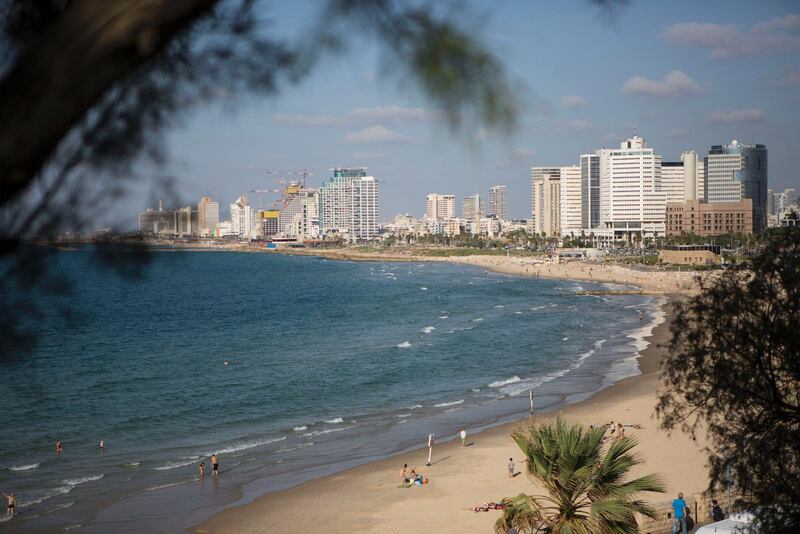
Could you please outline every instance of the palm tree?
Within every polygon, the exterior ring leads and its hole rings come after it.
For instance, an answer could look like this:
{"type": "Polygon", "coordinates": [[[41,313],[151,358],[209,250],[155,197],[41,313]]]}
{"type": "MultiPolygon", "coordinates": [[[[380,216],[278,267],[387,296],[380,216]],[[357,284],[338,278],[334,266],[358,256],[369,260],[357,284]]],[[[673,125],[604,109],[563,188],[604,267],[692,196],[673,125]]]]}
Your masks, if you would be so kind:
{"type": "Polygon", "coordinates": [[[572,424],[558,417],[556,424],[536,425],[513,432],[512,437],[526,456],[528,476],[543,486],[548,494],[531,496],[523,494],[505,500],[509,505],[495,525],[496,532],[504,533],[513,526],[520,532],[560,534],[625,534],[638,532],[634,512],[655,518],[656,511],[636,496],[641,492],[665,492],[663,484],[657,475],[650,474],[628,481],[624,481],[630,469],[641,463],[641,459],[631,452],[637,441],[629,436],[615,440],[604,453],[603,446],[604,428],[586,429],[581,424],[572,424]]]}

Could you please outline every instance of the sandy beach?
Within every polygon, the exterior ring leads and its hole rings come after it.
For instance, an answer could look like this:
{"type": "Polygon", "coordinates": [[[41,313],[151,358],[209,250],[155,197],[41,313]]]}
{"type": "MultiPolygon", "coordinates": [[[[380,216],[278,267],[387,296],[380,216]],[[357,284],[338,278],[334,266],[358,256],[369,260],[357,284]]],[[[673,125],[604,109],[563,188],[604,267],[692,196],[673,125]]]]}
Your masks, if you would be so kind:
{"type": "Polygon", "coordinates": [[[419,254],[414,248],[373,252],[367,252],[351,249],[331,248],[329,249],[286,249],[279,252],[284,254],[318,256],[330,259],[351,261],[424,262],[446,262],[472,265],[495,272],[514,275],[558,279],[566,279],[630,285],[650,294],[671,294],[686,295],[695,293],[698,288],[697,276],[708,277],[713,273],[696,271],[688,267],[678,271],[669,271],[653,267],[636,266],[596,261],[549,261],[543,256],[492,255],[438,256],[419,254]]]}
{"type": "MultiPolygon", "coordinates": [[[[326,477],[310,481],[285,491],[265,495],[246,505],[232,507],[191,530],[198,533],[316,532],[347,533],[357,532],[380,533],[406,532],[412,530],[427,532],[491,532],[500,512],[476,513],[467,509],[479,504],[523,493],[538,493],[538,489],[524,474],[508,479],[506,466],[511,456],[520,469],[522,454],[510,438],[510,432],[526,421],[499,426],[468,436],[466,449],[452,435],[435,446],[432,466],[425,467],[427,449],[421,449],[364,465],[326,477]],[[426,475],[431,482],[423,487],[399,488],[399,470],[404,463],[426,475]]],[[[623,380],[584,401],[538,417],[549,421],[560,415],[585,424],[601,424],[611,421],[643,425],[642,429],[625,429],[639,441],[638,452],[646,461],[631,474],[660,473],[666,482],[667,493],[646,495],[646,501],[665,507],[679,490],[690,496],[704,491],[708,483],[702,446],[681,434],[668,435],[659,429],[654,414],[658,384],[657,373],[669,336],[669,316],[664,322],[656,327],[639,359],[640,375],[623,380]]]]}

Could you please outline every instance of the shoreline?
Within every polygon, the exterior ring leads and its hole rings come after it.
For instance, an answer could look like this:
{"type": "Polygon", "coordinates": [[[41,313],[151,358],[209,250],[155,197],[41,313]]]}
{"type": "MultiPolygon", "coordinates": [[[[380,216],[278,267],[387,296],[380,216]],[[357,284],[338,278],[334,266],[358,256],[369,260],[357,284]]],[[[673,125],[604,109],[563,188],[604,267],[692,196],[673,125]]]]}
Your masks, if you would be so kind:
{"type": "Polygon", "coordinates": [[[400,254],[389,252],[363,252],[344,249],[288,249],[276,252],[280,254],[317,257],[335,261],[392,262],[445,262],[476,266],[492,272],[517,276],[627,285],[639,288],[643,294],[676,295],[691,295],[697,292],[699,287],[696,277],[701,275],[699,271],[689,270],[672,271],[658,270],[643,266],[639,269],[626,264],[585,261],[547,262],[543,257],[489,254],[476,254],[461,256],[427,256],[410,253],[400,254]]]}
{"type": "MultiPolygon", "coordinates": [[[[508,480],[504,475],[505,462],[510,455],[516,459],[521,456],[508,434],[530,419],[523,419],[490,427],[468,436],[471,446],[463,450],[454,436],[449,436],[434,449],[433,466],[424,468],[426,449],[420,448],[403,452],[302,483],[290,488],[258,496],[244,504],[231,506],[188,530],[195,533],[249,533],[275,531],[312,531],[324,522],[329,532],[400,532],[412,517],[424,518],[423,524],[439,532],[490,531],[497,513],[477,514],[463,511],[475,504],[532,491],[535,487],[523,476],[508,480]],[[431,478],[431,484],[422,488],[397,489],[397,471],[406,462],[431,478]],[[313,518],[303,514],[307,509],[314,509],[313,518]],[[443,499],[451,505],[437,504],[443,499]]],[[[664,318],[645,339],[649,345],[638,353],[637,362],[640,374],[623,379],[595,393],[591,397],[538,416],[548,421],[561,414],[588,425],[623,419],[626,424],[640,424],[646,428],[632,431],[641,440],[639,450],[647,462],[632,474],[640,475],[649,463],[662,464],[665,455],[669,466],[676,462],[664,444],[672,441],[680,443],[676,450],[682,458],[688,450],[692,458],[668,476],[665,468],[647,470],[664,474],[668,481],[668,495],[646,495],[645,499],[653,503],[667,502],[670,494],[680,490],[689,495],[706,489],[705,455],[700,453],[701,446],[680,434],[669,438],[657,429],[657,421],[652,418],[655,401],[654,394],[658,386],[657,375],[665,350],[662,344],[669,340],[672,294],[660,306],[664,318]]]]}

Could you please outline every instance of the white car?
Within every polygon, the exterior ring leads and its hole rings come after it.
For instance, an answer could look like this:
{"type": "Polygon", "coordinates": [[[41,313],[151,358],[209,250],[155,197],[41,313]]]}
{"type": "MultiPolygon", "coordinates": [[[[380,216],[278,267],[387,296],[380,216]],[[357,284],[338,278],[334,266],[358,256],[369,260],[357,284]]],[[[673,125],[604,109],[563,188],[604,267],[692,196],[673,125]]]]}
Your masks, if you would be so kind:
{"type": "Polygon", "coordinates": [[[748,533],[750,526],[753,522],[754,518],[753,514],[749,512],[732,513],[727,519],[703,526],[696,530],[694,534],[731,534],[748,533]]]}

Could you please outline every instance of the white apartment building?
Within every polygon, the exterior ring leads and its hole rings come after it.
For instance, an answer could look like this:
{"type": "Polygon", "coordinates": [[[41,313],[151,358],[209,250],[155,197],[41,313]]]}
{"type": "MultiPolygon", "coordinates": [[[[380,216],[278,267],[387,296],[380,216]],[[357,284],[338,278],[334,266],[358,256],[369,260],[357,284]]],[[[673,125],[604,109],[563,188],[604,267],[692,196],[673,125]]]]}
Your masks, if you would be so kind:
{"type": "Polygon", "coordinates": [[[363,176],[353,179],[351,189],[352,193],[350,205],[351,209],[349,230],[350,240],[366,240],[377,236],[379,228],[378,219],[378,182],[373,176],[363,176]]]}
{"type": "Polygon", "coordinates": [[[319,227],[322,235],[340,235],[350,240],[372,239],[378,232],[379,206],[378,183],[374,177],[366,175],[366,168],[333,168],[333,176],[319,188],[319,227]]]}
{"type": "Polygon", "coordinates": [[[661,156],[654,153],[653,149],[648,147],[644,139],[635,135],[621,143],[619,150],[602,150],[603,154],[598,154],[605,164],[605,172],[601,172],[601,220],[604,228],[613,229],[616,234],[622,237],[629,233],[640,233],[644,235],[665,235],[665,221],[666,198],[661,186],[661,156]]]}
{"type": "Polygon", "coordinates": [[[548,236],[560,235],[560,167],[531,167],[531,194],[533,229],[534,233],[543,233],[548,236]]]}
{"type": "Polygon", "coordinates": [[[456,198],[454,194],[447,194],[429,193],[426,198],[426,219],[435,220],[442,220],[451,219],[456,217],[456,198]]]}
{"type": "Polygon", "coordinates": [[[581,167],[576,165],[560,167],[560,223],[561,235],[580,235],[582,229],[581,204],[581,167]]]}
{"type": "Polygon", "coordinates": [[[508,220],[507,195],[507,186],[503,185],[495,185],[490,187],[488,195],[488,209],[487,216],[493,216],[502,221],[508,220]]]}
{"type": "Polygon", "coordinates": [[[250,239],[255,238],[257,232],[252,232],[256,226],[256,220],[253,208],[249,206],[248,197],[244,195],[239,197],[235,203],[230,204],[230,210],[232,229],[233,234],[243,238],[250,239]]]}

